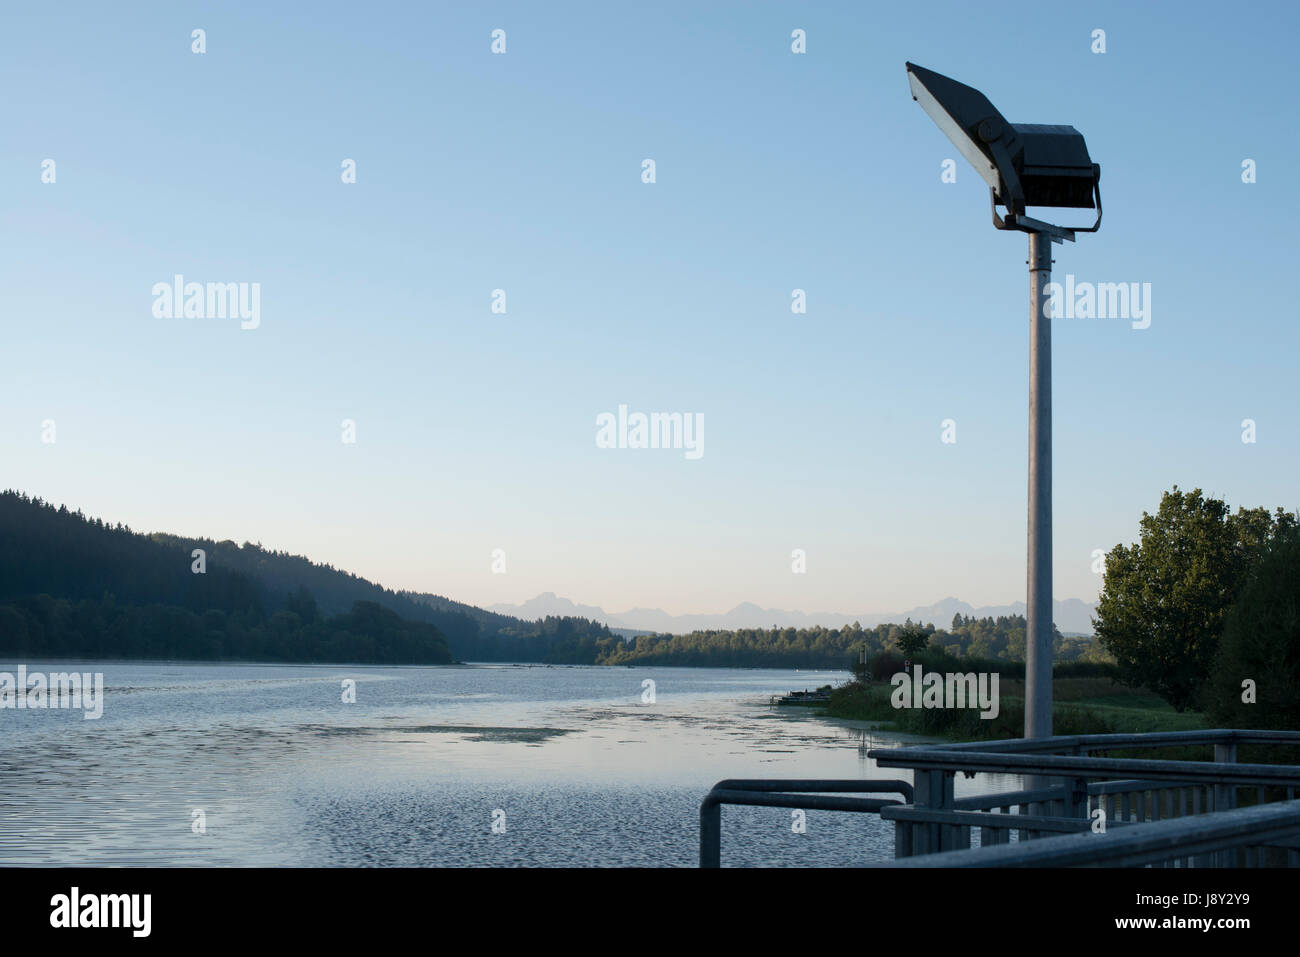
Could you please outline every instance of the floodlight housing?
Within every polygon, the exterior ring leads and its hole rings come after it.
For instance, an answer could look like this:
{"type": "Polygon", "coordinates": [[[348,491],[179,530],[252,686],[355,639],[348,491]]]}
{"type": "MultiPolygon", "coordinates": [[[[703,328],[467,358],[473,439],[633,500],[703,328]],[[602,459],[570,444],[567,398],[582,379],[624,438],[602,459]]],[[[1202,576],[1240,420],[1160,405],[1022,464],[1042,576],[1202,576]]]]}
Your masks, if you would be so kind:
{"type": "Polygon", "coordinates": [[[1083,136],[1070,125],[1010,124],[980,91],[935,72],[908,62],[906,68],[912,95],[989,186],[995,227],[1045,232],[1070,240],[1074,231],[1095,232],[1101,222],[1100,166],[1091,161],[1083,136]],[[1056,227],[1024,216],[1028,206],[1098,209],[1097,221],[1092,227],[1056,227]],[[1005,206],[1009,214],[1003,219],[997,215],[996,205],[1005,206]]]}

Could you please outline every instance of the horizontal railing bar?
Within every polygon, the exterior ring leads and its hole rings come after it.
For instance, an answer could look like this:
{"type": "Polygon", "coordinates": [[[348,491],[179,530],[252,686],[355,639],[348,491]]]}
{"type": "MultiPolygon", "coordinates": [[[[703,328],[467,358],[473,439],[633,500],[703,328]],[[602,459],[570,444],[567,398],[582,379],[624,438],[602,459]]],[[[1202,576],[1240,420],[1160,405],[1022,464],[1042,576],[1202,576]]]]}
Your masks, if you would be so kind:
{"type": "Polygon", "coordinates": [[[911,857],[875,866],[896,867],[980,867],[1013,866],[1048,867],[1091,865],[1134,866],[1243,847],[1287,841],[1300,835],[1300,799],[1287,802],[1223,811],[1209,816],[1177,818],[1112,829],[1098,835],[1090,832],[1049,837],[1017,844],[948,851],[911,857]]]}
{"type": "Polygon", "coordinates": [[[1113,778],[1142,778],[1203,784],[1300,784],[1300,766],[1286,766],[1144,759],[1125,759],[1070,756],[1005,754],[910,748],[902,751],[891,749],[871,749],[867,755],[882,767],[907,767],[920,770],[964,771],[972,774],[979,771],[1054,776],[1113,778]]]}
{"type": "Polygon", "coordinates": [[[1118,794],[1142,790],[1173,791],[1189,786],[1187,784],[1173,783],[1165,781],[1141,780],[1112,780],[1106,781],[1089,783],[1087,787],[1089,795],[1101,795],[1118,794]]]}
{"type": "Polygon", "coordinates": [[[903,794],[909,803],[914,799],[913,785],[903,780],[842,779],[726,779],[716,783],[713,788],[737,791],[776,792],[895,793],[903,794]]]}
{"type": "Polygon", "coordinates": [[[893,750],[906,750],[910,751],[936,749],[959,751],[982,751],[994,753],[1039,753],[1063,750],[1103,750],[1138,747],[1163,747],[1241,743],[1285,743],[1300,744],[1300,731],[1274,731],[1251,729],[1211,729],[1206,730],[1078,735],[1031,739],[1017,738],[951,744],[947,743],[911,746],[893,750]]]}
{"type": "MultiPolygon", "coordinates": [[[[1091,822],[1086,819],[1051,816],[1011,815],[988,812],[933,809],[902,804],[882,809],[880,815],[882,819],[909,822],[936,823],[963,826],[1029,831],[1040,831],[1077,832],[1091,829],[1091,822]]],[[[1112,822],[1110,826],[1134,826],[1129,822],[1112,822]]]]}
{"type": "Polygon", "coordinates": [[[989,793],[955,799],[952,806],[958,809],[983,809],[1060,799],[1066,795],[1065,789],[1059,786],[1045,789],[989,793]]]}
{"type": "Polygon", "coordinates": [[[877,812],[888,806],[905,806],[897,799],[845,797],[807,793],[801,794],[784,792],[778,793],[714,788],[706,799],[706,803],[715,804],[772,807],[783,807],[812,810],[834,810],[856,812],[877,812]]]}

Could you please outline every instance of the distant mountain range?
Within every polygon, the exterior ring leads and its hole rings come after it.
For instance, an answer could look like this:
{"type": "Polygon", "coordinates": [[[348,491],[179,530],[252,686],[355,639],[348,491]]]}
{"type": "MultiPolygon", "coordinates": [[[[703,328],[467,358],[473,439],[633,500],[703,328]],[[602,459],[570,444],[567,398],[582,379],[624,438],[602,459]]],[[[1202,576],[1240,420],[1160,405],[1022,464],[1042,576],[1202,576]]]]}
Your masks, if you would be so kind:
{"type": "MultiPolygon", "coordinates": [[[[488,611],[527,620],[555,616],[576,616],[603,622],[616,632],[625,635],[651,632],[680,634],[694,631],[751,628],[824,626],[833,629],[856,621],[866,628],[885,623],[900,623],[909,618],[916,623],[932,623],[938,628],[949,628],[956,613],[977,618],[1026,614],[1025,602],[1016,602],[1008,605],[976,607],[951,596],[933,604],[895,613],[806,613],[796,610],[766,609],[749,602],[741,603],[725,613],[671,615],[661,609],[634,608],[622,613],[608,613],[600,607],[578,604],[549,591],[520,604],[495,604],[488,611]]],[[[1054,623],[1063,634],[1093,635],[1092,617],[1097,605],[1076,598],[1054,601],[1054,623]]]]}

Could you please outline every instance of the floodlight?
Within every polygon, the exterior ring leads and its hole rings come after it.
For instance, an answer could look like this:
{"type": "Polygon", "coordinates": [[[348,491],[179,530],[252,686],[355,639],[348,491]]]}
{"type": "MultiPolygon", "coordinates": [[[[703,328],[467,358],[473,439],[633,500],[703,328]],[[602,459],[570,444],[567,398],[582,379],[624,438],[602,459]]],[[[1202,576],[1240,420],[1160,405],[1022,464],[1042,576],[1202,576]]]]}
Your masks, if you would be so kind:
{"type": "Polygon", "coordinates": [[[906,66],[911,94],[989,186],[996,227],[1003,229],[1068,233],[1097,231],[1101,221],[1100,166],[1091,161],[1083,136],[1070,125],[1010,124],[980,91],[910,62],[906,66]],[[1024,216],[1028,206],[1098,209],[1097,222],[1091,227],[1052,227],[1024,216]],[[1004,205],[1009,213],[1004,219],[997,214],[996,205],[1004,205]]]}
{"type": "Polygon", "coordinates": [[[1091,161],[1082,135],[1070,125],[1010,124],[980,91],[910,62],[905,65],[912,95],[989,186],[994,226],[1029,233],[1030,318],[1026,680],[1024,737],[1050,737],[1052,732],[1052,448],[1051,421],[1051,319],[1047,314],[1053,243],[1074,242],[1076,232],[1097,232],[1101,223],[1100,167],[1091,161]],[[1026,216],[1026,207],[1096,208],[1096,223],[1088,228],[1058,226],[1026,216]],[[1006,217],[998,216],[998,204],[1006,207],[1006,217]]]}

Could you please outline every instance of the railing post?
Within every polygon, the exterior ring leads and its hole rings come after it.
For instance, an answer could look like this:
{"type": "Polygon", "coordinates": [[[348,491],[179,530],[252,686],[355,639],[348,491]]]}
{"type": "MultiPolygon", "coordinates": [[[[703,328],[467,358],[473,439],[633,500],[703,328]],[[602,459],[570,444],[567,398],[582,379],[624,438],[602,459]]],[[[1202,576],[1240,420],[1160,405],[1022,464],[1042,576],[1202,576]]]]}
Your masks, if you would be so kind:
{"type": "Polygon", "coordinates": [[[1066,785],[1066,801],[1065,816],[1089,819],[1090,813],[1088,795],[1088,783],[1086,778],[1078,777],[1071,779],[1063,779],[1066,785]]]}
{"type": "MultiPolygon", "coordinates": [[[[938,770],[932,771],[917,771],[914,775],[914,806],[938,810],[951,810],[953,806],[954,784],[954,772],[938,770]]],[[[913,825],[913,854],[935,853],[943,850],[953,849],[954,842],[945,826],[935,823],[913,825]]]]}
{"type": "Polygon", "coordinates": [[[720,868],[721,844],[721,804],[713,799],[711,792],[703,801],[700,808],[700,868],[720,868]]]}
{"type": "Polygon", "coordinates": [[[913,856],[913,838],[915,825],[902,819],[894,821],[895,859],[900,859],[913,856]]]}
{"type": "MultiPolygon", "coordinates": [[[[1215,812],[1236,808],[1236,787],[1228,784],[1216,784],[1214,792],[1214,808],[1215,812]]],[[[1237,763],[1237,746],[1235,742],[1214,745],[1214,762],[1219,763],[1237,763]]]]}
{"type": "MultiPolygon", "coordinates": [[[[1237,791],[1235,785],[1215,783],[1214,788],[1214,812],[1218,812],[1233,809],[1237,806],[1237,791]]],[[[1237,763],[1237,745],[1235,741],[1224,743],[1215,743],[1214,748],[1214,763],[1237,763]]],[[[1222,867],[1236,866],[1236,851],[1221,851],[1214,855],[1215,866],[1222,867]]]]}

